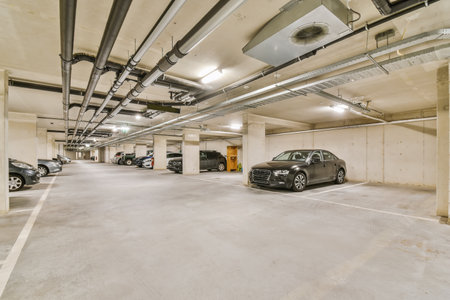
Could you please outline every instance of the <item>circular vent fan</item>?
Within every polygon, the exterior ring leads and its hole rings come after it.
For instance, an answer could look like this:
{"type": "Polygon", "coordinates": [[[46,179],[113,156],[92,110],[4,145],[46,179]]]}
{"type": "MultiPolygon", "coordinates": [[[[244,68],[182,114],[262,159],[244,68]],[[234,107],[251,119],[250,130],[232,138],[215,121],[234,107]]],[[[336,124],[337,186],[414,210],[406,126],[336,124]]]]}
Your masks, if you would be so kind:
{"type": "Polygon", "coordinates": [[[291,42],[295,44],[302,45],[306,45],[315,43],[321,40],[326,37],[329,31],[327,24],[321,23],[311,23],[313,24],[308,24],[298,28],[294,31],[290,38],[291,42]]]}

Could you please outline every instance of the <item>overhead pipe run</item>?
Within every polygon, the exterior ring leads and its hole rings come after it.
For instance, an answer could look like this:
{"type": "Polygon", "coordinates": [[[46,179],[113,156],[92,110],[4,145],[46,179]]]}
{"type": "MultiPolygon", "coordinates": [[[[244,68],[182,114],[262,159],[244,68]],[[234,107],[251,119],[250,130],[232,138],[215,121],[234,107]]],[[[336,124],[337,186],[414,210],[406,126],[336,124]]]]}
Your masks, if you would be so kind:
{"type": "MultiPolygon", "coordinates": [[[[265,96],[252,98],[244,101],[239,102],[237,108],[229,105],[222,105],[225,103],[232,104],[239,96],[189,114],[184,115],[133,133],[122,138],[118,138],[101,144],[102,146],[137,138],[137,137],[157,132],[194,121],[221,115],[230,111],[237,111],[270,102],[271,103],[291,98],[298,95],[300,91],[316,93],[324,89],[343,84],[357,80],[379,75],[380,71],[376,66],[371,65],[364,67],[338,75],[301,85],[297,87],[291,88],[293,92],[283,91],[265,96]]],[[[392,70],[396,70],[412,66],[418,64],[444,59],[448,59],[450,44],[447,44],[430,48],[408,54],[382,62],[381,65],[392,70]]]]}
{"type": "MultiPolygon", "coordinates": [[[[75,127],[75,133],[80,125],[80,121],[83,117],[92,95],[94,92],[112,49],[125,18],[132,1],[133,0],[115,0],[112,6],[98,52],[90,77],[79,114],[77,120],[75,127]]],[[[76,137],[74,135],[71,142],[72,144],[76,137]]]]}
{"type": "Polygon", "coordinates": [[[135,68],[139,63],[144,55],[153,44],[155,40],[156,40],[171,21],[184,4],[186,0],[173,0],[168,6],[155,25],[145,39],[136,52],[129,60],[123,71],[119,74],[117,79],[100,106],[95,113],[81,134],[80,140],[90,125],[100,114],[114,95],[122,85],[125,80],[135,68]]]}
{"type": "Polygon", "coordinates": [[[92,130],[94,131],[106,120],[115,116],[122,108],[126,106],[149,86],[158,78],[168,70],[187,54],[213,31],[234,11],[246,1],[244,0],[220,0],[213,8],[179,41],[175,45],[171,51],[167,53],[149,73],[140,81],[136,85],[116,107],[113,111],[102,119],[102,121],[92,130]]]}
{"type": "Polygon", "coordinates": [[[60,24],[61,62],[62,84],[63,108],[63,113],[66,145],[68,141],[69,115],[70,93],[71,77],[73,54],[74,36],[76,12],[77,0],[60,0],[60,24]]]}

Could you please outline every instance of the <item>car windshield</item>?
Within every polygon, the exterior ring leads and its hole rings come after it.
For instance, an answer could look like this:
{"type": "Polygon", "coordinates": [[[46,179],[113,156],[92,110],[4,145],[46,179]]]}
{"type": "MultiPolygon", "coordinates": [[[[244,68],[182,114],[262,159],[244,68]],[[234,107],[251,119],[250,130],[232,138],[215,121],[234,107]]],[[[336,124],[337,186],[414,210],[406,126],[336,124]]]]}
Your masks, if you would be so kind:
{"type": "Polygon", "coordinates": [[[288,151],[284,152],[273,158],[274,161],[299,161],[304,162],[310,156],[308,155],[312,152],[309,150],[296,150],[294,151],[288,151]]]}

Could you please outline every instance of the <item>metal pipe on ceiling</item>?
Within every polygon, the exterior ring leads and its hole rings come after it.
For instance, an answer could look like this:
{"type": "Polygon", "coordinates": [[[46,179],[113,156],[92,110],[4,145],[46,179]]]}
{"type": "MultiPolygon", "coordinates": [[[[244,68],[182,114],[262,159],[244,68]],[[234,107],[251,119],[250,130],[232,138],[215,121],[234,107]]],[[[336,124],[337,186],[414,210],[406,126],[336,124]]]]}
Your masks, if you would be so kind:
{"type": "Polygon", "coordinates": [[[213,31],[234,11],[246,1],[244,0],[221,0],[180,40],[175,45],[142,80],[138,82],[135,86],[127,95],[116,107],[113,111],[102,119],[102,121],[92,130],[94,131],[106,120],[115,116],[122,108],[127,106],[130,101],[134,99],[156,80],[158,78],[168,70],[187,54],[213,31]]]}
{"type": "Polygon", "coordinates": [[[74,36],[76,13],[77,0],[60,0],[59,4],[60,6],[60,25],[61,63],[62,85],[63,107],[63,113],[66,145],[68,141],[69,115],[70,93],[71,77],[73,53],[74,36]]]}
{"type": "Polygon", "coordinates": [[[111,99],[122,85],[125,80],[135,68],[139,63],[144,55],[149,49],[167,26],[172,20],[187,0],[172,0],[140,46],[137,50],[134,55],[132,55],[127,64],[123,70],[118,76],[118,77],[100,106],[96,111],[89,122],[86,126],[81,135],[80,138],[81,139],[88,128],[97,117],[101,114],[103,110],[111,99]]]}
{"type": "MultiPolygon", "coordinates": [[[[253,98],[240,102],[237,111],[247,108],[254,107],[267,103],[267,101],[275,102],[298,96],[298,92],[304,91],[308,92],[316,93],[324,89],[373,76],[380,75],[380,70],[373,65],[326,78],[298,86],[290,89],[294,92],[286,91],[282,91],[271,95],[253,98]]],[[[223,108],[222,102],[192,113],[187,114],[133,133],[125,137],[112,140],[101,145],[106,145],[113,143],[121,142],[141,136],[167,129],[194,121],[216,116],[227,112],[228,107],[223,108]]],[[[389,69],[396,70],[422,63],[444,59],[448,59],[448,52],[450,48],[450,44],[446,44],[437,47],[433,47],[387,60],[380,64],[389,69]]],[[[235,99],[230,99],[226,101],[231,101],[235,99]]]]}
{"type": "Polygon", "coordinates": [[[368,127],[378,126],[385,125],[391,125],[408,123],[430,121],[437,120],[437,117],[426,117],[422,118],[418,118],[401,120],[392,121],[388,121],[380,123],[373,123],[353,125],[350,125],[338,127],[334,127],[315,129],[304,130],[298,131],[278,133],[268,134],[265,136],[277,136],[297,134],[304,133],[308,133],[328,131],[346,129],[350,129],[368,127]]]}
{"type": "MultiPolygon", "coordinates": [[[[131,4],[132,0],[114,0],[108,19],[100,45],[98,53],[93,66],[82,104],[75,127],[75,133],[80,125],[80,121],[83,117],[92,95],[97,85],[99,80],[118,35],[131,4]]],[[[76,139],[73,135],[71,143],[76,139]]]]}
{"type": "Polygon", "coordinates": [[[345,40],[363,32],[369,31],[371,29],[386,23],[404,15],[438,2],[439,0],[430,0],[408,8],[371,23],[368,23],[361,27],[355,30],[351,33],[329,43],[321,47],[303,55],[293,59],[279,66],[266,69],[251,76],[245,80],[241,80],[217,91],[203,95],[201,95],[190,103],[190,105],[195,105],[212,98],[221,94],[243,86],[285,68],[298,62],[313,56],[316,55],[317,51],[324,49],[332,45],[345,40]]]}

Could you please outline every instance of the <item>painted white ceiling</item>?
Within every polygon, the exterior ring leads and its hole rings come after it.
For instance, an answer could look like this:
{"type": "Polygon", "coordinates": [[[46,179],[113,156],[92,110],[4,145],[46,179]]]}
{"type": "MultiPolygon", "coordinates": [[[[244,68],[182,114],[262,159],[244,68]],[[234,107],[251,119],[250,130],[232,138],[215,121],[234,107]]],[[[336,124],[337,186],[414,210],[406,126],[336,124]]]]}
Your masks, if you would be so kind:
{"type": "MultiPolygon", "coordinates": [[[[60,64],[59,8],[57,0],[0,0],[0,17],[2,21],[0,28],[0,68],[9,70],[11,77],[61,85],[60,64]]],[[[243,54],[241,49],[267,21],[276,15],[287,0],[248,0],[218,28],[167,73],[190,80],[197,81],[210,70],[221,67],[224,71],[224,76],[207,87],[211,90],[216,90],[269,67],[264,63],[243,54]]],[[[320,51],[314,56],[277,72],[278,77],[270,75],[247,85],[248,89],[240,88],[204,103],[200,107],[259,88],[375,48],[374,34],[391,28],[395,30],[395,37],[389,41],[392,42],[431,30],[450,27],[450,0],[442,0],[437,3],[360,34],[320,51]]],[[[347,99],[371,100],[370,105],[388,114],[399,114],[403,112],[433,108],[436,104],[436,69],[447,62],[441,61],[397,71],[390,74],[362,80],[327,90],[334,95],[341,95],[347,99]]],[[[361,118],[351,113],[337,114],[330,109],[331,102],[316,95],[308,95],[294,98],[195,124],[229,131],[229,125],[234,122],[242,122],[242,114],[248,112],[265,116],[313,124],[361,118]]],[[[152,27],[170,1],[134,0],[110,56],[109,60],[124,64],[152,27]]],[[[78,0],[74,51],[96,55],[113,0],[78,0]]],[[[217,2],[212,0],[188,0],[180,12],[144,57],[139,67],[149,71],[165,53],[171,49],[173,41],[181,39],[217,2]]],[[[32,113],[39,116],[38,126],[56,130],[63,130],[61,95],[56,93],[10,87],[10,111],[32,113]]],[[[348,4],[363,17],[353,25],[357,28],[382,18],[370,0],[353,0],[348,4]]],[[[109,122],[116,125],[125,124],[141,126],[131,128],[135,130],[173,118],[176,114],[164,113],[152,120],[145,119],[137,120],[132,116],[120,115],[109,122]]],[[[73,66],[72,86],[85,89],[93,65],[84,61],[73,66]]],[[[169,101],[168,89],[159,87],[150,87],[139,97],[148,100],[169,101]]],[[[95,90],[106,93],[114,80],[114,74],[106,73],[95,90]]],[[[130,85],[126,82],[117,94],[124,95],[129,91],[130,85]]],[[[70,119],[75,119],[78,114],[78,108],[71,108],[70,119]]],[[[83,97],[71,96],[71,103],[81,103],[83,97]]],[[[282,130],[279,125],[268,124],[268,130],[282,130]]],[[[127,109],[141,111],[143,106],[129,105],[127,109]]],[[[83,119],[88,120],[94,111],[88,111],[83,119]]],[[[100,99],[93,98],[92,103],[101,103],[100,99]]]]}

